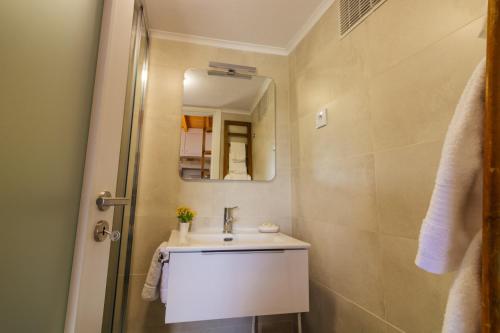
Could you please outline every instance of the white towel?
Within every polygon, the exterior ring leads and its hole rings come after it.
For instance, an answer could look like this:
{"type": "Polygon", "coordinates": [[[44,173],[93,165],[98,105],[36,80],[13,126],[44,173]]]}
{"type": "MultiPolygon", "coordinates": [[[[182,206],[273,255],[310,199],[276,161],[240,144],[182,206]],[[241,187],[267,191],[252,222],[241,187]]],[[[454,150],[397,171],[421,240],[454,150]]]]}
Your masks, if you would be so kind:
{"type": "Polygon", "coordinates": [[[224,178],[224,180],[252,180],[251,176],[247,174],[227,174],[224,178]]]}
{"type": "Polygon", "coordinates": [[[447,304],[443,328],[442,333],[479,333],[481,325],[480,323],[481,313],[481,258],[482,232],[480,231],[474,238],[469,247],[466,253],[450,292],[447,304]]]}
{"type": "Polygon", "coordinates": [[[246,160],[246,144],[241,142],[234,142],[234,141],[230,143],[230,151],[229,156],[230,154],[230,160],[236,162],[245,162],[246,160]]]}
{"type": "Polygon", "coordinates": [[[223,178],[226,180],[252,180],[248,174],[246,163],[246,144],[239,142],[231,142],[230,148],[229,165],[228,175],[223,178]]]}
{"type": "Polygon", "coordinates": [[[159,298],[160,292],[160,282],[165,273],[162,274],[162,271],[168,273],[168,262],[165,261],[168,257],[168,252],[164,251],[168,244],[167,242],[163,242],[155,251],[152,258],[146,279],[141,295],[144,300],[149,301],[153,301],[159,298]],[[162,256],[163,260],[160,260],[160,255],[162,256]],[[164,269],[167,267],[167,270],[164,269]]]}
{"type": "Polygon", "coordinates": [[[417,266],[432,273],[440,274],[458,269],[470,242],[481,226],[481,183],[483,117],[484,111],[485,70],[485,59],[476,68],[469,81],[461,97],[448,130],[442,151],[440,163],[429,209],[421,227],[418,253],[415,261],[417,266]]]}
{"type": "Polygon", "coordinates": [[[441,274],[460,268],[449,294],[442,333],[474,333],[480,331],[480,276],[482,185],[482,149],[485,79],[485,59],[477,67],[469,80],[456,109],[445,139],[436,181],[429,208],[421,229],[417,256],[415,262],[421,268],[432,273],[441,274]]]}
{"type": "Polygon", "coordinates": [[[230,162],[229,165],[229,173],[232,174],[247,174],[247,168],[245,163],[243,162],[230,162]]]}
{"type": "Polygon", "coordinates": [[[162,271],[160,285],[160,299],[163,304],[166,304],[167,302],[168,283],[169,269],[169,265],[166,261],[163,266],[162,271]]]}

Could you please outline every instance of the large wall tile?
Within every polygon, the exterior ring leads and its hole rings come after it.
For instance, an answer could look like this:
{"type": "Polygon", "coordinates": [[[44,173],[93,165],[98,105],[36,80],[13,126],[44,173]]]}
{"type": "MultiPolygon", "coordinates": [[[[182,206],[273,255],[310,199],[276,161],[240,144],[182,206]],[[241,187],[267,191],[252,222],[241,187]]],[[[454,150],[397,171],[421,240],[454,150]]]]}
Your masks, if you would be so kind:
{"type": "Polygon", "coordinates": [[[372,116],[374,144],[376,151],[428,141],[443,139],[444,135],[461,93],[472,71],[484,55],[484,41],[476,37],[481,27],[482,19],[479,19],[442,40],[407,59],[374,78],[370,81],[369,102],[369,109],[372,116]]]}
{"type": "Polygon", "coordinates": [[[335,312],[336,307],[335,300],[331,292],[328,288],[321,284],[311,281],[310,284],[310,296],[311,300],[310,305],[310,312],[303,315],[303,329],[304,333],[332,333],[334,332],[333,328],[338,317],[335,312]]]}
{"type": "Polygon", "coordinates": [[[382,236],[382,244],[384,291],[385,304],[387,313],[386,317],[388,321],[403,329],[406,333],[439,332],[441,328],[448,291],[453,276],[449,274],[444,276],[437,276],[423,271],[416,267],[414,261],[417,249],[417,240],[387,236],[382,236]]]}
{"type": "Polygon", "coordinates": [[[293,52],[296,57],[296,68],[298,72],[307,67],[308,65],[315,57],[322,50],[329,44],[334,43],[336,38],[338,35],[338,24],[336,11],[335,8],[339,6],[335,3],[325,13],[317,23],[299,44],[293,52]]]}
{"type": "Polygon", "coordinates": [[[329,260],[324,269],[328,271],[330,278],[327,286],[331,289],[374,313],[379,316],[384,316],[385,312],[383,301],[382,278],[381,272],[382,262],[379,239],[379,235],[374,232],[358,231],[350,228],[332,225],[328,240],[328,252],[322,255],[328,256],[329,260]]]}
{"type": "Polygon", "coordinates": [[[184,67],[177,68],[167,64],[163,65],[157,64],[159,65],[150,65],[148,75],[148,79],[147,94],[145,102],[145,118],[153,120],[162,119],[167,116],[180,116],[180,109],[182,106],[183,85],[178,83],[178,82],[183,80],[184,74],[184,67]]]}
{"type": "Polygon", "coordinates": [[[369,153],[373,151],[370,129],[371,125],[370,115],[368,111],[366,90],[355,89],[338,96],[325,105],[328,109],[328,126],[319,129],[315,128],[315,112],[301,116],[298,120],[292,124],[297,132],[292,147],[292,155],[299,155],[292,160],[296,163],[295,167],[310,168],[316,168],[330,165],[333,161],[347,157],[369,153]]]}
{"type": "MultiPolygon", "coordinates": [[[[367,56],[372,74],[378,74],[413,54],[418,52],[460,28],[485,14],[484,0],[442,0],[437,3],[432,0],[409,1],[401,0],[390,0],[385,3],[366,20],[366,25],[369,36],[369,48],[367,56]]],[[[468,51],[464,48],[459,49],[459,54],[468,51]]],[[[479,29],[474,33],[479,34],[479,29]]]]}
{"type": "Polygon", "coordinates": [[[441,152],[442,141],[437,141],[376,153],[375,157],[375,168],[380,229],[382,233],[417,239],[422,221],[425,216],[430,200],[441,152]]]}
{"type": "Polygon", "coordinates": [[[373,155],[369,154],[338,160],[334,160],[325,167],[308,169],[300,169],[296,171],[294,179],[294,193],[297,203],[294,207],[297,217],[312,221],[319,221],[337,225],[342,225],[361,230],[378,231],[375,189],[375,175],[373,155]]]}
{"type": "Polygon", "coordinates": [[[314,113],[320,110],[318,109],[332,100],[332,86],[335,81],[335,70],[327,67],[320,66],[310,68],[296,79],[297,83],[297,91],[301,91],[297,96],[297,116],[299,117],[309,113],[314,113]]]}
{"type": "Polygon", "coordinates": [[[373,333],[402,333],[403,331],[387,322],[385,320],[370,313],[356,304],[341,296],[324,286],[311,280],[310,286],[312,302],[310,312],[304,315],[303,326],[304,333],[356,333],[360,332],[373,333]]]}

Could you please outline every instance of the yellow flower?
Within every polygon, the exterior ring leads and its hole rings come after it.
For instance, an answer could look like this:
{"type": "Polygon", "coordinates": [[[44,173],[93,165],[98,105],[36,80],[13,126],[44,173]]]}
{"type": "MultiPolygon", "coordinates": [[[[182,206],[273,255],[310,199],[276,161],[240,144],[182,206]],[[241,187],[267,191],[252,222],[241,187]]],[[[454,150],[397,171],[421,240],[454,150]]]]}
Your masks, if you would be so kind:
{"type": "Polygon", "coordinates": [[[196,212],[192,210],[189,207],[181,206],[176,209],[176,215],[180,222],[186,223],[192,221],[195,216],[196,216],[196,212]]]}

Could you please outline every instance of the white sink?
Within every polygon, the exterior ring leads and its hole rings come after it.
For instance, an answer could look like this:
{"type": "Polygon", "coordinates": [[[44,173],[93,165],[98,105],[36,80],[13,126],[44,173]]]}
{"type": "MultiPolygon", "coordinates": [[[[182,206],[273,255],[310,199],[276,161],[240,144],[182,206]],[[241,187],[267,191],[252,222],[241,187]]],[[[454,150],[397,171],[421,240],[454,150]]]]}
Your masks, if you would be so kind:
{"type": "Polygon", "coordinates": [[[306,249],[310,247],[310,244],[280,233],[269,233],[249,232],[228,234],[216,233],[189,233],[185,239],[181,239],[178,231],[173,231],[168,242],[168,248],[169,252],[213,251],[248,250],[284,249],[306,249]]]}

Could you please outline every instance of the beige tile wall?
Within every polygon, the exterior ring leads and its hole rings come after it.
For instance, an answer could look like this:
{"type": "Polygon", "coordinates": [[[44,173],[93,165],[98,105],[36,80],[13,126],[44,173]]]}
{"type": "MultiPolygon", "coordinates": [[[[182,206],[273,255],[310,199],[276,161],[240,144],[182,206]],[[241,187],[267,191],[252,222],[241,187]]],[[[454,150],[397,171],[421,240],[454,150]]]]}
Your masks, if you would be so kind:
{"type": "Polygon", "coordinates": [[[294,235],[312,243],[311,256],[311,311],[304,320],[305,332],[439,332],[448,289],[453,276],[438,277],[419,270],[414,265],[418,233],[431,193],[442,142],[456,103],[469,75],[484,54],[485,42],[476,37],[481,29],[484,0],[407,1],[389,0],[344,39],[338,38],[338,0],[334,4],[290,56],[290,86],[292,173],[292,210],[294,235]],[[314,129],[314,114],[324,105],[329,106],[329,125],[319,130],[314,129]]]}
{"type": "Polygon", "coordinates": [[[274,178],[275,172],[274,168],[271,166],[275,165],[275,155],[274,151],[275,141],[275,115],[272,111],[275,104],[275,89],[274,84],[270,84],[267,90],[252,112],[252,129],[253,137],[252,145],[253,179],[262,180],[269,180],[274,178]]]}
{"type": "MultiPolygon", "coordinates": [[[[158,302],[148,303],[141,300],[140,293],[153,252],[162,241],[168,239],[171,230],[176,228],[175,207],[182,204],[192,207],[199,213],[192,226],[222,226],[223,207],[237,205],[235,226],[256,226],[266,221],[278,223],[284,232],[291,233],[291,185],[289,129],[289,64],[288,57],[257,54],[162,40],[152,38],[151,45],[149,83],[146,100],[137,208],[132,260],[131,279],[127,320],[128,332],[187,332],[192,333],[205,332],[214,333],[250,331],[250,321],[246,319],[217,321],[163,326],[163,306],[158,302]],[[258,74],[274,78],[277,89],[277,176],[272,182],[250,183],[239,182],[229,183],[210,183],[188,182],[179,179],[177,168],[180,140],[180,120],[182,101],[184,71],[189,68],[207,68],[209,61],[217,61],[258,67],[258,74]]],[[[267,326],[291,325],[284,319],[267,326]]]]}

